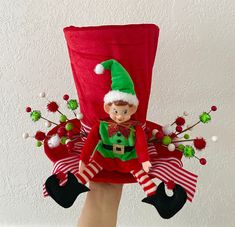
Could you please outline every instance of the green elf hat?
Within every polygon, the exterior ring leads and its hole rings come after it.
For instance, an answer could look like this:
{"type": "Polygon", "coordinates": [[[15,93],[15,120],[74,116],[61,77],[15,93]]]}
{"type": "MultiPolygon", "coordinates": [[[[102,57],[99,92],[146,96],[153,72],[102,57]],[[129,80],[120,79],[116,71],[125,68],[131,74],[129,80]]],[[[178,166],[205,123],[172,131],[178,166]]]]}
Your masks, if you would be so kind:
{"type": "Polygon", "coordinates": [[[120,63],[113,59],[111,59],[102,62],[96,66],[94,70],[96,74],[103,74],[105,69],[110,70],[111,72],[112,85],[111,86],[112,90],[107,93],[104,98],[104,103],[111,103],[115,101],[123,101],[127,102],[136,106],[138,106],[139,102],[134,89],[134,85],[132,80],[129,74],[126,70],[120,63]]]}

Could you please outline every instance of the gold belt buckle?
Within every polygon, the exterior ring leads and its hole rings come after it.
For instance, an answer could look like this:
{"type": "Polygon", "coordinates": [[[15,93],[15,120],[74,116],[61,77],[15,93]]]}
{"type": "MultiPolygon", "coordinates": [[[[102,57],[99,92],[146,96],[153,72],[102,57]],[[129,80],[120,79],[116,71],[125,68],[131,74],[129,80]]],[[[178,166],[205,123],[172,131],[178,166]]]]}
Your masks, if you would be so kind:
{"type": "Polygon", "coordinates": [[[117,144],[113,144],[113,152],[117,154],[124,154],[124,145],[117,144]]]}

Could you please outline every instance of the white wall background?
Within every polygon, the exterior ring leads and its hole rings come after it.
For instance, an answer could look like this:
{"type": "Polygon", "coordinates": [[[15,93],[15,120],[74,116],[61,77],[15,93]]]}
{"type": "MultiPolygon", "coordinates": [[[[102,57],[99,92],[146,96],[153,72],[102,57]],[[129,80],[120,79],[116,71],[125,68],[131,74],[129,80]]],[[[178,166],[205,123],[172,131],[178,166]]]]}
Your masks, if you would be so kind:
{"type": "Polygon", "coordinates": [[[218,143],[209,143],[208,147],[204,154],[208,161],[208,166],[201,166],[194,159],[185,161],[185,167],[199,175],[198,189],[193,204],[187,203],[180,213],[170,220],[163,220],[156,213],[153,208],[140,202],[144,195],[137,185],[126,186],[124,191],[120,208],[118,226],[122,227],[187,226],[235,226],[235,187],[234,178],[235,168],[234,135],[235,125],[234,121],[235,81],[234,75],[235,67],[234,61],[235,57],[235,2],[231,0],[181,0],[176,1],[170,0],[92,0],[16,0],[0,0],[0,104],[1,108],[0,119],[1,123],[0,178],[0,226],[75,226],[85,197],[80,198],[71,209],[65,210],[56,205],[50,198],[44,199],[41,193],[41,185],[50,173],[52,165],[43,153],[42,149],[37,149],[32,141],[23,141],[21,134],[25,131],[33,133],[36,129],[43,128],[42,123],[33,124],[24,110],[27,105],[43,109],[46,101],[38,98],[38,93],[45,90],[50,98],[60,97],[67,92],[72,96],[77,96],[71,73],[65,40],[62,31],[63,27],[70,25],[81,26],[111,24],[144,23],[157,23],[161,29],[157,56],[155,64],[150,107],[149,112],[149,119],[162,124],[168,123],[185,110],[192,114],[188,118],[193,122],[203,110],[208,110],[212,104],[218,105],[218,111],[213,114],[213,120],[210,124],[196,128],[193,134],[209,137],[215,134],[219,137],[218,143]]]}

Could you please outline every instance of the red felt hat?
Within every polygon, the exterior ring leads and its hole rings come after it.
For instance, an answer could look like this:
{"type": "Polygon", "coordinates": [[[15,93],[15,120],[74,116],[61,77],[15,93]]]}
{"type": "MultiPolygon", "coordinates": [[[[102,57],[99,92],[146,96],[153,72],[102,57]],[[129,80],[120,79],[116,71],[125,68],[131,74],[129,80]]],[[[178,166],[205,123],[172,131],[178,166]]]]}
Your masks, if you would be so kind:
{"type": "Polygon", "coordinates": [[[139,101],[139,105],[138,110],[134,117],[137,120],[143,123],[146,121],[146,117],[151,86],[152,71],[158,42],[159,28],[153,24],[135,24],[131,25],[123,25],[88,27],[68,27],[64,29],[64,32],[68,47],[69,53],[74,79],[78,94],[81,112],[83,113],[84,117],[81,122],[91,128],[98,120],[105,118],[109,116],[103,111],[103,100],[105,95],[110,91],[111,83],[110,71],[105,71],[104,75],[98,76],[94,71],[95,66],[99,63],[109,59],[114,59],[121,63],[124,68],[128,71],[134,83],[135,91],[139,101]]]}

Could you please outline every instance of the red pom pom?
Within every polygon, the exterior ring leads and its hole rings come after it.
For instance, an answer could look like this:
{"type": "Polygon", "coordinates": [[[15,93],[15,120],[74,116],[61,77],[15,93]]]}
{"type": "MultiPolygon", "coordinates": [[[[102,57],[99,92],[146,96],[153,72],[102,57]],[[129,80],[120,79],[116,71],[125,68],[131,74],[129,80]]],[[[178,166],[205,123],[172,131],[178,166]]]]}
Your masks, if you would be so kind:
{"type": "Polygon", "coordinates": [[[64,172],[60,172],[56,174],[56,178],[60,180],[61,181],[65,180],[66,178],[66,174],[64,172]]]}
{"type": "Polygon", "coordinates": [[[207,162],[205,158],[202,158],[199,160],[201,165],[206,165],[207,162]]]}
{"type": "Polygon", "coordinates": [[[182,130],[182,126],[178,125],[176,127],[176,131],[178,132],[182,132],[183,128],[182,130]]]}
{"type": "Polygon", "coordinates": [[[172,139],[176,137],[177,135],[174,133],[173,132],[170,136],[172,139]]]}
{"type": "Polygon", "coordinates": [[[70,142],[67,143],[66,146],[69,150],[72,150],[74,146],[74,143],[70,141],[70,142]]]}
{"type": "Polygon", "coordinates": [[[177,125],[181,126],[185,124],[185,119],[182,117],[178,117],[175,122],[177,125]]]}
{"type": "Polygon", "coordinates": [[[65,128],[64,127],[60,127],[57,131],[57,132],[60,137],[65,136],[67,132],[65,128]]]}
{"type": "Polygon", "coordinates": [[[63,97],[63,98],[66,102],[69,98],[69,95],[65,94],[63,97]]]}
{"type": "Polygon", "coordinates": [[[40,141],[44,140],[46,136],[44,132],[40,131],[37,131],[35,135],[35,139],[40,141]]]}
{"type": "Polygon", "coordinates": [[[162,139],[164,137],[164,133],[160,131],[158,131],[155,136],[157,140],[158,139],[162,139]]]}
{"type": "Polygon", "coordinates": [[[212,111],[216,111],[217,109],[217,107],[216,106],[212,106],[211,109],[212,111]]]}
{"type": "Polygon", "coordinates": [[[173,190],[175,188],[175,184],[174,181],[170,180],[166,183],[166,185],[169,190],[173,190]]]}
{"type": "Polygon", "coordinates": [[[26,112],[31,112],[31,108],[30,107],[26,107],[26,112]]]}
{"type": "Polygon", "coordinates": [[[68,138],[71,139],[72,139],[72,138],[74,135],[75,134],[71,131],[68,131],[67,134],[68,138]]]}
{"type": "Polygon", "coordinates": [[[47,107],[48,111],[52,112],[56,112],[57,111],[59,107],[57,103],[53,101],[51,102],[47,105],[47,107]]]}
{"type": "Polygon", "coordinates": [[[199,150],[201,150],[205,148],[206,146],[206,142],[204,138],[196,138],[195,140],[194,138],[194,142],[193,140],[195,148],[199,150]]]}

